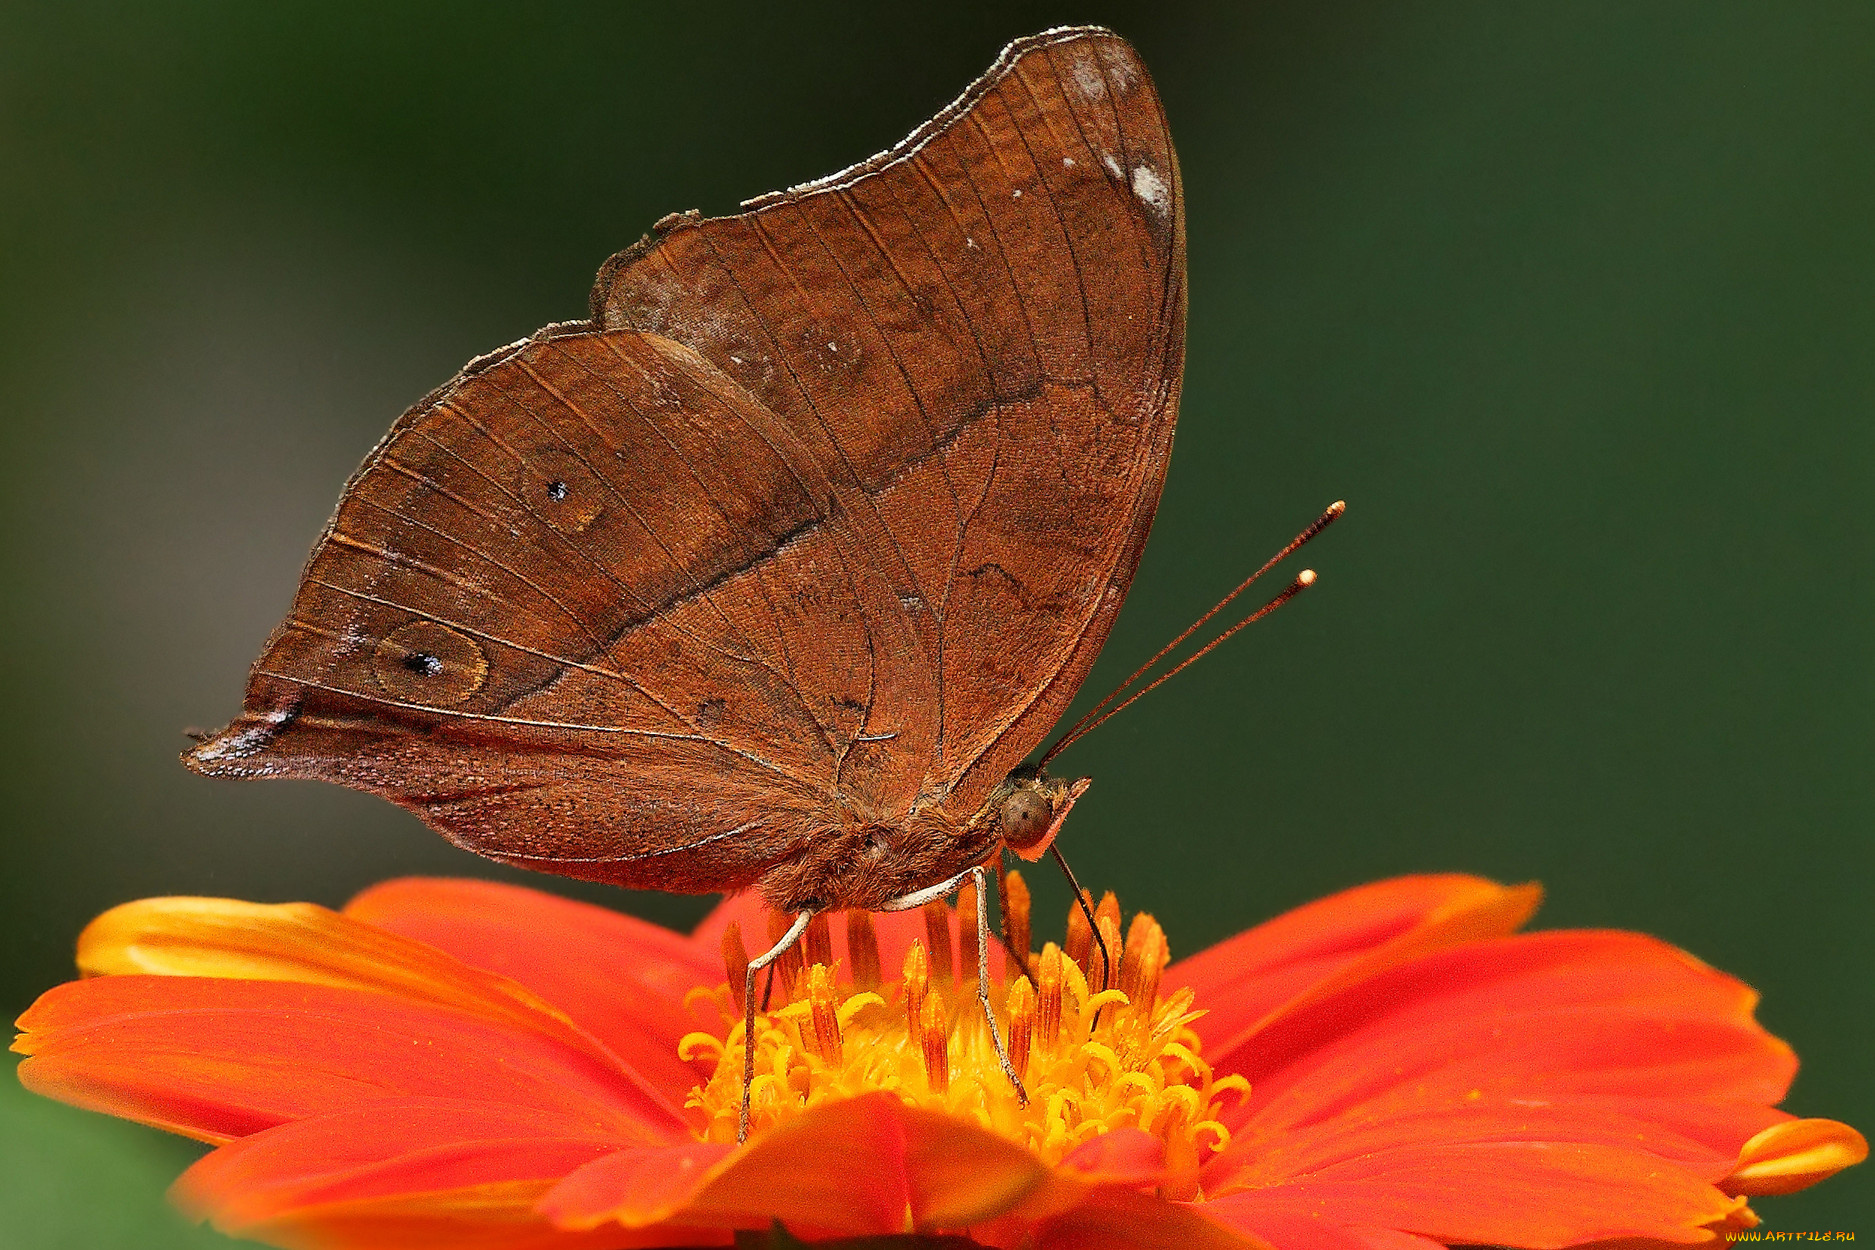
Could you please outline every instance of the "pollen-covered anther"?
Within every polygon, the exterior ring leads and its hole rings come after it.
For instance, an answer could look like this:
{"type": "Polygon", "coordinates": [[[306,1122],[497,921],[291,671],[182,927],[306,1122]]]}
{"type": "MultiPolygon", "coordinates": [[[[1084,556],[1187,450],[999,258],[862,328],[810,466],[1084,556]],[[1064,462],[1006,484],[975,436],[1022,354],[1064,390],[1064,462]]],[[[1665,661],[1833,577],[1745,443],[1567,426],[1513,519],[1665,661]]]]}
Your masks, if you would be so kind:
{"type": "Polygon", "coordinates": [[[1161,977],[1170,960],[1169,944],[1161,926],[1147,913],[1138,913],[1129,928],[1125,955],[1122,962],[1120,989],[1127,995],[1132,1013],[1140,1019],[1149,1019],[1155,1007],[1161,977]]]}
{"type": "Polygon", "coordinates": [[[951,924],[951,909],[943,901],[935,901],[923,907],[929,960],[929,976],[931,981],[941,986],[949,983],[953,979],[954,957],[951,924]]]}
{"type": "Polygon", "coordinates": [[[1161,1197],[1175,1201],[1190,1201],[1198,1195],[1199,1148],[1194,1134],[1188,1132],[1189,1113],[1182,1103],[1173,1103],[1162,1112],[1157,1124],[1153,1126],[1156,1135],[1165,1143],[1164,1170],[1157,1192],[1161,1197]]]}
{"type": "Polygon", "coordinates": [[[908,1032],[914,1037],[918,1035],[922,1009],[929,990],[929,971],[928,958],[922,943],[914,941],[907,953],[902,970],[902,1002],[905,1008],[908,1032]]]}
{"type": "Polygon", "coordinates": [[[749,960],[738,923],[732,921],[725,929],[722,940],[722,951],[724,959],[727,984],[736,1013],[739,1017],[744,1009],[744,991],[749,960]]]}
{"type": "Polygon", "coordinates": [[[815,963],[807,971],[807,998],[810,1006],[815,1050],[824,1061],[836,1067],[844,1064],[843,1039],[837,1012],[840,1002],[831,973],[825,964],[815,963]]]}
{"type": "Polygon", "coordinates": [[[876,934],[870,913],[864,910],[849,910],[845,914],[848,956],[850,972],[854,986],[863,990],[875,989],[882,983],[881,959],[876,934]]]}
{"type": "Polygon", "coordinates": [[[1054,944],[1049,942],[1044,948],[1037,965],[1037,1003],[1034,1042],[1037,1048],[1052,1051],[1056,1045],[1062,1017],[1063,977],[1063,952],[1054,944]]]}
{"type": "Polygon", "coordinates": [[[1098,992],[1114,987],[1118,971],[1117,962],[1121,956],[1120,932],[1119,928],[1120,910],[1114,891],[1106,891],[1095,911],[1096,930],[1102,942],[1090,954],[1090,958],[1078,961],[1086,974],[1091,988],[1098,992]],[[1106,953],[1106,959],[1101,958],[1102,948],[1106,953]]]}
{"type": "Polygon", "coordinates": [[[1009,946],[1026,963],[1032,944],[1032,917],[1030,892],[1019,871],[1010,870],[1002,880],[1002,893],[1003,931],[1009,946]]]}
{"type": "Polygon", "coordinates": [[[932,1093],[941,1094],[948,1092],[950,1084],[950,1067],[945,1007],[941,995],[927,995],[920,1010],[917,1034],[919,1038],[928,1087],[932,1093]]]}
{"type": "MultiPolygon", "coordinates": [[[[1100,972],[1070,960],[1053,942],[990,994],[1004,1048],[984,1025],[971,968],[958,970],[951,991],[935,979],[927,936],[941,943],[955,969],[958,917],[947,906],[911,927],[924,932],[905,948],[898,985],[883,993],[860,983],[879,946],[870,921],[848,916],[844,958],[803,966],[792,979],[793,993],[754,1016],[750,1124],[752,1135],[768,1133],[811,1107],[876,1091],[974,1122],[1018,1143],[1052,1166],[1099,1133],[1136,1127],[1165,1145],[1167,1195],[1195,1195],[1201,1169],[1230,1139],[1221,1117],[1228,1100],[1248,1093],[1243,1076],[1216,1077],[1203,1055],[1191,990],[1158,993],[1167,954],[1163,931],[1148,917],[1135,918],[1120,943],[1117,905],[1104,900],[1099,917],[1113,956],[1113,989],[1097,990],[1088,982],[1100,972]],[[1005,1073],[1005,1056],[1027,1094],[1025,1101],[1005,1073]]],[[[719,1144],[736,1141],[742,1092],[743,1052],[740,1016],[729,1016],[730,991],[716,988],[702,994],[723,1009],[721,1029],[682,1038],[679,1055],[715,1064],[711,1077],[691,1094],[687,1105],[701,1113],[703,1137],[719,1144]]],[[[742,966],[734,938],[724,937],[726,973],[742,966]]],[[[1090,947],[1095,928],[1081,924],[1090,947]]]]}
{"type": "Polygon", "coordinates": [[[833,966],[832,941],[830,920],[824,911],[814,916],[807,929],[803,941],[805,962],[809,966],[817,964],[829,967],[833,966]]]}
{"type": "Polygon", "coordinates": [[[1152,923],[1150,917],[1144,913],[1138,913],[1128,929],[1124,950],[1121,956],[1118,988],[1128,995],[1129,1000],[1135,999],[1140,980],[1143,939],[1146,927],[1152,923]]]}
{"type": "Polygon", "coordinates": [[[1027,976],[1018,978],[1009,990],[1006,1001],[1009,1029],[1007,1049],[1012,1068],[1019,1079],[1025,1076],[1036,1023],[1037,999],[1035,991],[1027,976]]]}

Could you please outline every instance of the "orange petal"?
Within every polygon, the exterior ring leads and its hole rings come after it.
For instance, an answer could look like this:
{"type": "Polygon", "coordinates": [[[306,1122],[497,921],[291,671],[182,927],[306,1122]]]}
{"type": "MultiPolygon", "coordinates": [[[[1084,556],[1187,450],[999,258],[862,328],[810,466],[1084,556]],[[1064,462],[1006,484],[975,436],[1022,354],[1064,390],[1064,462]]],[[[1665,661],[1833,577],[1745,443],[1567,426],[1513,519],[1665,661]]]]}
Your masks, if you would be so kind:
{"type": "Polygon", "coordinates": [[[1031,1244],[1039,1250],[1270,1250],[1260,1238],[1241,1229],[1208,1218],[1204,1208],[1172,1203],[1127,1189],[1103,1189],[1067,1213],[1046,1222],[1034,1230],[1031,1244]]]}
{"type": "Polygon", "coordinates": [[[1241,1135],[1251,1143],[1228,1167],[1206,1171],[1206,1191],[1214,1196],[1244,1188],[1272,1190],[1289,1184],[1306,1189],[1311,1178],[1330,1168],[1391,1152],[1404,1159],[1420,1148],[1492,1147],[1504,1144],[1538,1142],[1560,1147],[1586,1145],[1626,1151],[1636,1156],[1636,1167],[1672,1166],[1703,1182],[1713,1182],[1729,1170],[1733,1156],[1649,1120],[1599,1107],[1589,1108],[1524,1099],[1490,1098],[1472,1101],[1460,1097],[1444,1105],[1415,1110],[1359,1108],[1323,1122],[1292,1127],[1265,1136],[1249,1125],[1241,1135]]]}
{"type": "Polygon", "coordinates": [[[294,1226],[308,1210],[394,1206],[408,1218],[429,1207],[432,1219],[460,1233],[464,1224],[492,1223],[510,1232],[523,1223],[549,1227],[531,1208],[547,1185],[618,1146],[617,1138],[572,1124],[565,1117],[520,1107],[459,1100],[420,1099],[386,1101],[284,1124],[224,1146],[201,1159],[178,1180],[172,1195],[185,1211],[239,1237],[260,1226],[281,1230],[294,1226]],[[450,1205],[452,1197],[477,1189],[527,1196],[521,1209],[496,1210],[483,1203],[459,1209],[450,1205]]]}
{"type": "Polygon", "coordinates": [[[1426,953],[1475,939],[1507,934],[1522,926],[1542,900],[1539,886],[1507,886],[1461,874],[1405,877],[1358,887],[1300,907],[1169,967],[1162,983],[1169,989],[1190,986],[1209,1014],[1195,1024],[1209,1053],[1240,1044],[1284,1014],[1426,953]]]}
{"type": "Polygon", "coordinates": [[[528,1107],[615,1135],[620,1142],[656,1140],[675,1130],[610,1063],[569,1042],[474,1015],[377,992],[292,982],[112,975],[63,985],[43,995],[18,1022],[24,1031],[13,1047],[29,1056],[18,1068],[23,1084],[43,1094],[217,1143],[297,1119],[396,1097],[453,1097],[528,1107]]]}
{"type": "Polygon", "coordinates": [[[1850,1126],[1827,1119],[1796,1119],[1768,1127],[1741,1146],[1736,1169],[1719,1184],[1728,1193],[1758,1196],[1788,1193],[1803,1189],[1868,1158],[1868,1141],[1850,1126]]]}
{"type": "Polygon", "coordinates": [[[1441,1244],[1426,1238],[1389,1229],[1358,1225],[1349,1225],[1345,1230],[1358,1240],[1355,1250],[1447,1250],[1441,1244]]]}
{"type": "Polygon", "coordinates": [[[1214,1214],[1236,1220],[1238,1230],[1249,1236],[1253,1222],[1256,1232],[1275,1250],[1447,1250],[1441,1243],[1413,1234],[1363,1225],[1341,1223],[1332,1213],[1318,1209],[1300,1209],[1273,1206],[1257,1210],[1253,1220],[1226,1208],[1211,1208],[1214,1214]]]}
{"type": "Polygon", "coordinates": [[[1751,1021],[1755,996],[1749,988],[1659,941],[1630,933],[1550,932],[1475,943],[1439,952],[1287,1013],[1254,1038],[1205,1054],[1220,1070],[1243,1073],[1254,1086],[1250,1112],[1237,1114],[1270,1125],[1307,1121],[1398,1090],[1409,1100],[1429,1080],[1440,1089],[1542,1097],[1570,1093],[1733,1099],[1767,1105],[1780,1099],[1796,1066],[1788,1049],[1751,1021]]]}
{"type": "Polygon", "coordinates": [[[568,1178],[544,1199],[541,1209],[561,1227],[587,1230],[612,1221],[638,1229],[661,1223],[685,1227],[765,1229],[776,1219],[832,1235],[890,1234],[934,1228],[955,1228],[991,1218],[1015,1205],[1044,1182],[1049,1172],[1032,1154],[1007,1140],[960,1120],[905,1106],[894,1096],[881,1093],[815,1107],[681,1184],[674,1175],[663,1188],[649,1183],[650,1169],[660,1166],[640,1152],[598,1161],[568,1178]]]}
{"type": "Polygon", "coordinates": [[[1164,1174],[1164,1146],[1160,1140],[1137,1128],[1125,1128],[1098,1135],[1076,1147],[1051,1171],[1046,1180],[1003,1214],[1002,1221],[1021,1228],[1062,1215],[1086,1203],[1095,1192],[1109,1188],[1138,1189],[1153,1186],[1164,1174]]]}
{"type": "Polygon", "coordinates": [[[1159,1139],[1138,1128],[1124,1128],[1103,1133],[1084,1142],[1063,1158],[1059,1167],[1089,1184],[1135,1187],[1151,1184],[1162,1176],[1164,1165],[1164,1145],[1159,1139]]]}
{"type": "Polygon", "coordinates": [[[1324,1240],[1299,1238],[1297,1231],[1326,1223],[1391,1229],[1440,1242],[1513,1246],[1542,1250],[1613,1238],[1644,1238],[1687,1245],[1711,1240],[1708,1227],[1744,1205],[1686,1171],[1643,1152],[1570,1142],[1504,1141],[1457,1144],[1426,1143],[1350,1158],[1290,1184],[1238,1191],[1204,1203],[1207,1213],[1282,1250],[1312,1250],[1324,1240]]]}
{"type": "Polygon", "coordinates": [[[1286,1012],[1237,1049],[1215,1056],[1221,1070],[1242,1072],[1253,1086],[1247,1106],[1225,1112],[1234,1139],[1204,1167],[1204,1185],[1223,1210],[1262,1212],[1243,1226],[1277,1244],[1329,1244],[1297,1239],[1324,1219],[1452,1241],[1535,1246],[1629,1236],[1688,1242],[1710,1239],[1705,1226],[1738,1208],[1711,1184],[1731,1170],[1740,1145],[1781,1116],[1772,1109],[1795,1069],[1788,1049],[1753,1022],[1751,990],[1657,940],[1630,933],[1556,932],[1478,941],[1432,953],[1286,1012]],[[1512,1197],[1510,1176],[1544,1199],[1512,1197]],[[1470,1190],[1453,1179],[1488,1175],[1493,1182],[1470,1190]]]}
{"type": "MultiPolygon", "coordinates": [[[[649,1250],[674,1244],[669,1230],[657,1229],[635,1234],[613,1229],[582,1233],[558,1230],[542,1221],[534,1207],[550,1183],[529,1181],[491,1184],[406,1197],[400,1196],[321,1204],[242,1226],[242,1237],[292,1250],[606,1250],[649,1250]]],[[[683,1229],[681,1245],[730,1245],[733,1235],[683,1229]]]]}
{"type": "Polygon", "coordinates": [[[513,963],[505,943],[511,937],[538,947],[543,939],[573,941],[629,955],[630,979],[678,1000],[693,986],[721,979],[720,956],[699,949],[689,936],[627,914],[519,886],[470,879],[406,878],[379,883],[356,896],[343,908],[345,915],[428,942],[480,967],[470,954],[513,963]]]}
{"type": "Polygon", "coordinates": [[[379,884],[356,897],[343,909],[346,916],[443,950],[468,966],[504,977],[553,1004],[604,1043],[679,1105],[701,1074],[676,1056],[679,1040],[696,1027],[683,1003],[691,988],[721,984],[724,974],[720,952],[703,951],[688,937],[634,917],[522,887],[484,881],[413,878],[379,884]]]}
{"type": "Polygon", "coordinates": [[[563,1179],[539,1205],[544,1217],[566,1228],[593,1228],[622,1222],[629,1227],[649,1227],[684,1209],[695,1193],[714,1175],[720,1163],[736,1149],[726,1144],[690,1141],[664,1145],[633,1147],[618,1150],[588,1164],[563,1179]]]}
{"type": "MultiPolygon", "coordinates": [[[[226,899],[156,898],[122,905],[99,916],[80,934],[78,964],[87,975],[149,974],[294,982],[371,991],[446,1008],[521,1030],[533,1031],[593,1054],[619,1069],[623,1083],[635,1086],[646,1118],[675,1127],[684,1124],[680,1108],[691,1074],[683,1067],[684,1083],[673,1091],[670,1080],[654,1085],[634,1065],[591,1036],[560,1007],[512,980],[471,966],[433,946],[311,904],[264,905],[226,899]]],[[[676,1066],[674,1037],[668,1049],[634,1056],[676,1066]]]]}

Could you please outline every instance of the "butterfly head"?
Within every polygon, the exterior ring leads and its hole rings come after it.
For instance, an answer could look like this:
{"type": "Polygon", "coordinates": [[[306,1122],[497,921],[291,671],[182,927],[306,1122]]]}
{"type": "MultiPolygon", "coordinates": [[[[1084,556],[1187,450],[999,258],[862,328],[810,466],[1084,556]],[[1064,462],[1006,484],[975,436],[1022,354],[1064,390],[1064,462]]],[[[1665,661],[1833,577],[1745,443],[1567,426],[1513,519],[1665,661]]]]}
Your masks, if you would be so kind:
{"type": "Polygon", "coordinates": [[[1091,784],[1089,777],[1070,780],[1049,777],[1038,768],[1021,768],[1013,771],[991,796],[984,812],[998,824],[1003,843],[1025,860],[1038,860],[1046,853],[1060,830],[1070,809],[1091,784]]]}

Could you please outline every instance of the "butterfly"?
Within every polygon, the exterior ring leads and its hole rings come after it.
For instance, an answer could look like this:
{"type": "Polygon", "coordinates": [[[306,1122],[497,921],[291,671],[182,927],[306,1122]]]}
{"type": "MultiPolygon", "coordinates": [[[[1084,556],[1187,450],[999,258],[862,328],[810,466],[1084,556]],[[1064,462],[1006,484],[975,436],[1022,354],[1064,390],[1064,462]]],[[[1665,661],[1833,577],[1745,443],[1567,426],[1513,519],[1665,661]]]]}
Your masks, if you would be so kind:
{"type": "Polygon", "coordinates": [[[1185,349],[1185,237],[1179,169],[1159,98],[1135,50],[1106,29],[1056,29],[1015,42],[961,97],[893,148],[831,176],[750,201],[733,217],[673,214],[599,270],[587,319],[556,324],[478,359],[401,416],[349,483],[306,568],[294,604],[252,668],[241,715],[183,756],[189,768],[213,776],[317,778],[386,796],[472,852],[549,873],[686,893],[757,888],[784,913],[903,905],[958,882],[1004,848],[1038,858],[1085,787],[1023,765],[1070,702],[1114,623],[1146,542],[1171,453],[1185,349]]]}

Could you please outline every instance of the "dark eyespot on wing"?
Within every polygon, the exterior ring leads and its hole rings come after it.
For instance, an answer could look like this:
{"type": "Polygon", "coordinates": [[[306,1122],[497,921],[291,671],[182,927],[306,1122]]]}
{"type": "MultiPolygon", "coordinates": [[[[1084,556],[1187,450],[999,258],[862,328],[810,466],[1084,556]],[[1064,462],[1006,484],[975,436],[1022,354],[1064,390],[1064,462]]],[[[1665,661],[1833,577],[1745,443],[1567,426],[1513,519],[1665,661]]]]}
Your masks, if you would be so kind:
{"type": "Polygon", "coordinates": [[[375,647],[372,667],[380,686],[391,696],[442,707],[460,704],[481,689],[489,674],[488,657],[480,644],[462,632],[432,621],[413,621],[387,634],[375,647]]]}

